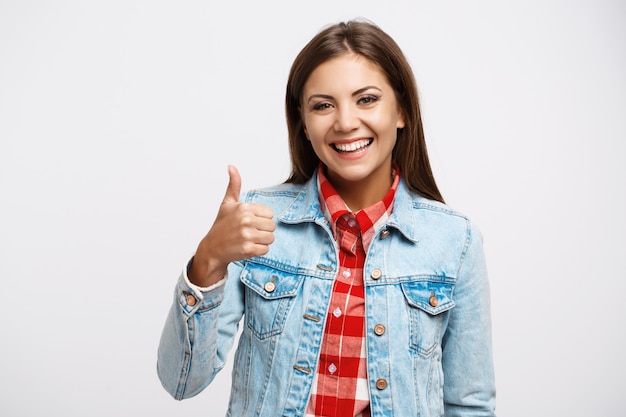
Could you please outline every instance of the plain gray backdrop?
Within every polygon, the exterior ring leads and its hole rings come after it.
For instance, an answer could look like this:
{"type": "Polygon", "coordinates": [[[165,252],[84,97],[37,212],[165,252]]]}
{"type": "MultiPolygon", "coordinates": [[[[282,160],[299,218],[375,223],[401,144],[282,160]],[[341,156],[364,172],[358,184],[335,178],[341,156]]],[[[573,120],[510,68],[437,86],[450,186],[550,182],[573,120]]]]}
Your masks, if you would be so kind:
{"type": "Polygon", "coordinates": [[[491,281],[499,416],[617,416],[626,406],[622,378],[625,373],[626,285],[626,3],[618,0],[434,1],[345,1],[285,2],[1,0],[0,5],[0,325],[0,414],[4,416],[224,416],[229,390],[230,366],[200,396],[179,403],[161,388],[155,369],[157,345],[179,271],[211,224],[227,183],[227,164],[235,164],[241,172],[244,189],[283,182],[289,171],[283,104],[284,88],[291,63],[305,43],[325,25],[358,16],[373,20],[397,40],[414,68],[420,91],[426,135],[435,176],[449,205],[469,215],[483,231],[491,281]]]}

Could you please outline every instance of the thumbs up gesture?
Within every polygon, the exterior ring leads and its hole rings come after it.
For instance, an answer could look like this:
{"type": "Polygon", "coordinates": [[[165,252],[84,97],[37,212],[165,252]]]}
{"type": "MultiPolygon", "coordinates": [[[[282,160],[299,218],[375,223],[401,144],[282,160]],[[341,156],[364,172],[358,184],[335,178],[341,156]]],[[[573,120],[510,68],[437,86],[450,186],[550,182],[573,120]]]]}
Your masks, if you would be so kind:
{"type": "Polygon", "coordinates": [[[217,282],[225,276],[228,263],[266,254],[269,250],[269,246],[274,240],[273,233],[276,227],[273,217],[273,210],[269,207],[264,205],[239,202],[239,196],[241,189],[241,178],[237,169],[233,166],[228,166],[230,180],[224,197],[213,225],[198,247],[188,274],[190,281],[196,285],[203,287],[209,286],[217,282]]]}

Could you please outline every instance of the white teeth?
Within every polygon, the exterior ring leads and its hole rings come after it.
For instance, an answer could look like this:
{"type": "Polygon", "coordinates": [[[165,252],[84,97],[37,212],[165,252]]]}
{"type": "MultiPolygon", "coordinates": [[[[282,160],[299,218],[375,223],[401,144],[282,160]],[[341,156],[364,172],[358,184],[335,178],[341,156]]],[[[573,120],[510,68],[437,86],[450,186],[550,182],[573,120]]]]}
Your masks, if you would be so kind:
{"type": "Polygon", "coordinates": [[[354,142],[346,144],[333,144],[334,147],[338,150],[342,152],[353,152],[364,148],[368,146],[371,142],[371,140],[367,139],[363,139],[365,140],[361,140],[354,142]]]}

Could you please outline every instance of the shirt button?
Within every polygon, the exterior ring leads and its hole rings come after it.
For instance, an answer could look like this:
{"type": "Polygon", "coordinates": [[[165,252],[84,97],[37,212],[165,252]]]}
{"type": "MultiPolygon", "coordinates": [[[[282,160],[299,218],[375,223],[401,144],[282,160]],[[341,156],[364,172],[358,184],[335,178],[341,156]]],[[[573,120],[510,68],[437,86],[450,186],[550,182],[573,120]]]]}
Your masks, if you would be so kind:
{"type": "Polygon", "coordinates": [[[381,324],[377,324],[374,328],[374,333],[379,336],[383,335],[385,332],[385,326],[381,324]]]}
{"type": "Polygon", "coordinates": [[[370,275],[372,279],[377,280],[382,276],[382,272],[381,270],[376,268],[371,271],[371,275],[370,275]]]}
{"type": "Polygon", "coordinates": [[[345,269],[347,270],[344,270],[342,274],[345,278],[349,278],[351,275],[351,271],[349,269],[345,269]]]}
{"type": "Polygon", "coordinates": [[[355,219],[354,218],[350,218],[348,221],[348,225],[351,227],[355,227],[356,225],[357,224],[355,219]]]}
{"type": "Polygon", "coordinates": [[[431,295],[429,299],[429,304],[433,307],[437,307],[438,303],[438,299],[435,295],[431,295]]]}
{"type": "Polygon", "coordinates": [[[342,315],[342,311],[341,310],[338,306],[333,312],[333,315],[337,318],[338,318],[342,315]]]}
{"type": "Polygon", "coordinates": [[[376,381],[376,388],[380,390],[384,390],[387,386],[387,382],[385,379],[381,378],[376,381]]]}
{"type": "Polygon", "coordinates": [[[189,294],[187,294],[186,297],[186,301],[189,306],[195,306],[197,302],[197,300],[193,295],[189,294]]]}
{"type": "Polygon", "coordinates": [[[330,374],[334,374],[337,370],[337,368],[335,364],[333,363],[331,363],[328,368],[328,370],[330,374]]]}
{"type": "Polygon", "coordinates": [[[388,229],[385,229],[381,232],[380,237],[382,239],[384,239],[389,236],[390,233],[388,229]]]}
{"type": "Polygon", "coordinates": [[[264,290],[269,293],[272,293],[275,289],[276,287],[274,282],[272,281],[268,282],[264,285],[264,290]]]}

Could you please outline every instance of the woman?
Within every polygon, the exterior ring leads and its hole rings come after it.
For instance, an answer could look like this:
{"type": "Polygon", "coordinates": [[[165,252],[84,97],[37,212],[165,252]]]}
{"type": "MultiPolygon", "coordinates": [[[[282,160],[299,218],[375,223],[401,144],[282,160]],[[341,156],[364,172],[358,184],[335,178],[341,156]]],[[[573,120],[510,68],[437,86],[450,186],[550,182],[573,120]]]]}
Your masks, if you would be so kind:
{"type": "Polygon", "coordinates": [[[235,357],[228,416],[494,416],[495,394],[491,350],[489,290],[480,234],[468,219],[445,205],[434,180],[427,157],[414,76],[398,45],[384,32],[370,22],[354,21],[332,25],[315,36],[295,59],[288,80],[286,102],[292,173],[285,184],[250,192],[239,202],[241,180],[235,167],[229,167],[230,183],[214,223],[181,275],[159,347],[158,372],[165,389],[179,400],[202,392],[222,367],[242,321],[243,328],[235,357]]]}

